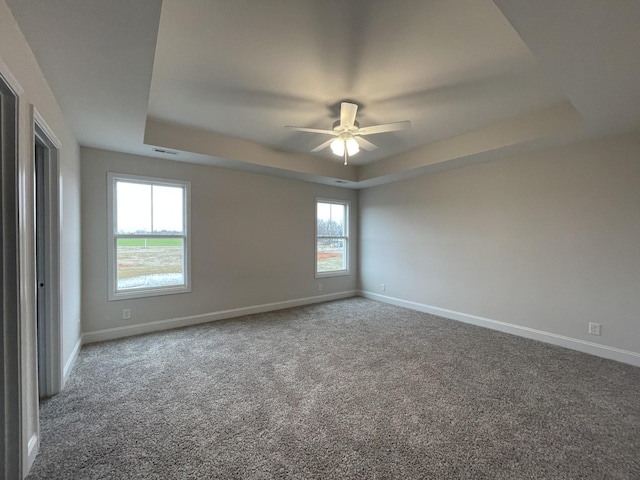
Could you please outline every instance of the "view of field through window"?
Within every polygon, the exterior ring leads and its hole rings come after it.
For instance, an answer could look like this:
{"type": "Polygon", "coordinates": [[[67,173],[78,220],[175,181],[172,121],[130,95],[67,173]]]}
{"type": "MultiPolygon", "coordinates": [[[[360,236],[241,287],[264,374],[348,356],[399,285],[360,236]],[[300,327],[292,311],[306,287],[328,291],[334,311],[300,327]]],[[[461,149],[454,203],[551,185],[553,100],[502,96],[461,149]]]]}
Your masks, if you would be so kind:
{"type": "Polygon", "coordinates": [[[117,292],[160,287],[181,286],[186,284],[184,265],[185,252],[184,217],[184,187],[152,184],[118,180],[116,184],[116,272],[117,292]]]}
{"type": "Polygon", "coordinates": [[[316,252],[317,258],[316,267],[318,273],[334,272],[347,270],[347,247],[346,210],[347,206],[344,204],[317,201],[317,237],[316,252]]]}
{"type": "Polygon", "coordinates": [[[181,285],[185,283],[183,267],[183,239],[148,237],[146,238],[118,238],[117,243],[117,273],[118,289],[143,288],[176,285],[181,285]]]}

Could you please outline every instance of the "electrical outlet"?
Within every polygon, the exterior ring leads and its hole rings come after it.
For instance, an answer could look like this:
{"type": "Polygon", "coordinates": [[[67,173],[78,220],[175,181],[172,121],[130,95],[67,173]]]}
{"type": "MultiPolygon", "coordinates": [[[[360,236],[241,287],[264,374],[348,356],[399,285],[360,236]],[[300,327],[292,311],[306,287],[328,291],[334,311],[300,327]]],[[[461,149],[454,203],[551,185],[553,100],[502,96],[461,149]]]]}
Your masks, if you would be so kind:
{"type": "Polygon", "coordinates": [[[601,335],[601,324],[590,322],[589,321],[589,325],[588,330],[589,334],[599,336],[601,335]]]}
{"type": "Polygon", "coordinates": [[[131,309],[123,309],[122,314],[122,318],[126,320],[127,319],[131,319],[131,309]]]}
{"type": "Polygon", "coordinates": [[[323,285],[324,284],[320,283],[318,285],[318,290],[322,292],[323,290],[323,285]]]}
{"type": "Polygon", "coordinates": [[[382,292],[386,291],[386,284],[381,284],[381,291],[384,291],[382,292]]]}

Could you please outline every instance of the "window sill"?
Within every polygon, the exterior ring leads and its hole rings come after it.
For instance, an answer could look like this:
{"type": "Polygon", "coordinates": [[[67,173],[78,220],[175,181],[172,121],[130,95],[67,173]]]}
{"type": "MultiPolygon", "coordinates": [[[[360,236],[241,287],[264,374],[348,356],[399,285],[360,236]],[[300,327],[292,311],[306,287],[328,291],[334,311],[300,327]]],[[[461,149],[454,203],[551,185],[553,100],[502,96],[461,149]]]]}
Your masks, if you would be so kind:
{"type": "Polygon", "coordinates": [[[325,278],[329,277],[348,276],[352,274],[349,271],[345,270],[339,270],[341,271],[321,272],[316,272],[315,274],[315,278],[325,278]]]}
{"type": "Polygon", "coordinates": [[[149,297],[188,293],[192,292],[190,287],[177,287],[175,288],[166,288],[150,289],[127,292],[110,293],[107,301],[115,301],[149,297]]]}

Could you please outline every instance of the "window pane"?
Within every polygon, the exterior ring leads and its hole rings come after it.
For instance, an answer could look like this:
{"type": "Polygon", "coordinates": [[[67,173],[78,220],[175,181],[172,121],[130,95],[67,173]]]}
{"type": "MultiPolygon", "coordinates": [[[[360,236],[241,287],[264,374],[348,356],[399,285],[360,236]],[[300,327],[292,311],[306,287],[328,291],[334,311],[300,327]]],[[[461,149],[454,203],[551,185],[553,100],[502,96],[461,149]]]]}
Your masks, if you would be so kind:
{"type": "Polygon", "coordinates": [[[133,289],[185,285],[184,266],[184,238],[158,238],[149,237],[145,238],[117,238],[117,291],[133,289]]]}
{"type": "Polygon", "coordinates": [[[153,186],[153,229],[154,233],[175,233],[179,234],[183,233],[184,224],[183,219],[183,212],[184,190],[182,187],[160,186],[153,186]]]}
{"type": "Polygon", "coordinates": [[[117,181],[116,187],[117,215],[117,222],[116,231],[118,234],[151,233],[151,186],[149,185],[117,181]]]}
{"type": "Polygon", "coordinates": [[[345,213],[345,206],[341,204],[331,204],[331,220],[342,229],[340,235],[344,235],[345,213]]]}
{"type": "Polygon", "coordinates": [[[345,236],[345,205],[324,203],[318,202],[317,207],[317,228],[318,236],[345,236]]]}
{"type": "Polygon", "coordinates": [[[346,241],[343,239],[329,238],[317,239],[317,272],[327,272],[345,270],[347,269],[346,260],[347,260],[346,251],[346,241]]]}

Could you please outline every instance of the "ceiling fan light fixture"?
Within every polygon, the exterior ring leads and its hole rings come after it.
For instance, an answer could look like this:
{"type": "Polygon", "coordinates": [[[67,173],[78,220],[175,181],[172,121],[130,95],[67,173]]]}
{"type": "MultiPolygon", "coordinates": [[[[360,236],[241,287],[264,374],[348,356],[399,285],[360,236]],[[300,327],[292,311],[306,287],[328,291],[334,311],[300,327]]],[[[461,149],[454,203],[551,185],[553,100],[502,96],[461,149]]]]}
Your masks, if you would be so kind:
{"type": "Polygon", "coordinates": [[[348,155],[352,156],[358,153],[360,149],[359,145],[354,137],[350,135],[341,135],[331,142],[330,146],[332,151],[335,155],[340,157],[344,156],[345,151],[345,147],[348,155]]]}
{"type": "Polygon", "coordinates": [[[344,154],[345,148],[345,144],[343,140],[339,138],[337,138],[331,142],[330,147],[333,153],[337,156],[343,156],[344,154]]]}
{"type": "Polygon", "coordinates": [[[352,156],[358,153],[360,149],[359,145],[355,139],[354,137],[350,137],[345,143],[348,155],[352,156]]]}

